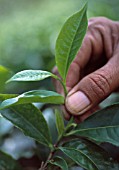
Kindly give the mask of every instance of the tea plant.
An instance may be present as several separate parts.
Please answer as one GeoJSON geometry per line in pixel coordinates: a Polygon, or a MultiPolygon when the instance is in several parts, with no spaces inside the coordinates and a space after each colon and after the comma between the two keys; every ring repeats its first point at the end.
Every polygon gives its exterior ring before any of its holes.
{"type": "MultiPolygon", "coordinates": [[[[49,148],[50,152],[46,162],[42,162],[39,170],[53,169],[57,169],[67,170],[74,165],[78,165],[83,168],[87,170],[119,170],[119,164],[109,157],[107,153],[101,148],[99,144],[103,142],[107,142],[117,146],[119,146],[119,103],[110,106],[93,114],[83,122],[80,124],[75,124],[72,117],[66,126],[64,125],[64,121],[59,111],[55,110],[56,121],[56,125],[58,133],[58,137],[57,142],[53,144],[51,135],[49,129],[48,125],[43,115],[39,109],[32,103],[47,103],[60,105],[64,104],[65,98],[67,94],[66,83],[66,79],[69,67],[77,54],[81,45],[87,29],[87,18],[86,14],[87,8],[87,4],[85,4],[83,8],[78,12],[69,18],[64,25],[60,33],[56,42],[56,64],[61,77],[61,78],[49,72],[40,70],[28,70],[22,71],[16,74],[10,79],[7,82],[7,83],[15,81],[40,81],[49,77],[53,78],[60,82],[63,87],[64,91],[64,96],[52,91],[40,90],[35,90],[24,93],[20,95],[10,94],[0,94],[1,103],[0,107],[1,111],[1,115],[13,123],[13,124],[24,132],[24,134],[34,139],[39,143],[49,148]],[[12,112],[10,113],[5,110],[9,108],[12,112]]],[[[15,162],[12,158],[0,152],[0,165],[1,169],[12,170],[19,169],[18,165],[15,162]],[[7,162],[7,167],[5,162],[7,162]]]]}

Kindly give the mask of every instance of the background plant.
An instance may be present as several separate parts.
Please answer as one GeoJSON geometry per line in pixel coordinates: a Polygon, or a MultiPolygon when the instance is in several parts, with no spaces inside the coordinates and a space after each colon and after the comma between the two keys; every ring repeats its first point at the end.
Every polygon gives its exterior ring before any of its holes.
{"type": "MultiPolygon", "coordinates": [[[[31,68],[32,69],[44,69],[50,71],[54,65],[55,41],[58,33],[60,29],[66,18],[76,11],[80,9],[82,0],[75,0],[75,4],[73,0],[64,0],[66,1],[60,0],[61,1],[55,0],[20,0],[22,1],[16,0],[0,0],[0,60],[0,64],[10,69],[15,73],[22,70],[31,68]],[[34,60],[34,62],[31,61],[34,60]]],[[[118,0],[110,1],[112,0],[90,0],[88,10],[88,18],[96,16],[106,16],[112,19],[117,20],[119,19],[118,10],[119,3],[118,0]]],[[[28,83],[20,83],[20,86],[18,83],[10,84],[6,87],[7,93],[14,93],[14,91],[18,93],[22,93],[29,90],[34,89],[38,89],[40,83],[40,87],[46,87],[46,81],[41,82],[37,82],[26,84],[28,83]]],[[[52,86],[49,88],[52,89],[52,86]]]]}

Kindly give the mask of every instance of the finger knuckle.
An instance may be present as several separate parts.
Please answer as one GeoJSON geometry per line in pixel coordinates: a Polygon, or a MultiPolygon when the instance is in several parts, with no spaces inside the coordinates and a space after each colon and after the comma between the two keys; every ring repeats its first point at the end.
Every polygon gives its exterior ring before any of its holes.
{"type": "Polygon", "coordinates": [[[101,97],[106,97],[109,93],[111,90],[110,83],[108,79],[103,74],[99,73],[94,73],[93,75],[89,77],[91,85],[92,85],[93,91],[98,97],[103,98],[101,97]]]}
{"type": "Polygon", "coordinates": [[[106,33],[107,29],[109,28],[110,22],[113,22],[105,17],[97,17],[95,18],[94,18],[90,20],[89,21],[88,30],[95,30],[96,32],[96,30],[102,33],[106,33]]]}

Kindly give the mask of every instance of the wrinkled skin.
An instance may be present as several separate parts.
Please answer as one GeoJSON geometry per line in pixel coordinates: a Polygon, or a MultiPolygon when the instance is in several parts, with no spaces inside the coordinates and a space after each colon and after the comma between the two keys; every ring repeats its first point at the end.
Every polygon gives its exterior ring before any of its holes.
{"type": "MultiPolygon", "coordinates": [[[[82,121],[90,115],[96,108],[96,106],[113,92],[118,89],[119,85],[119,77],[118,79],[119,71],[119,22],[116,22],[103,17],[96,17],[98,18],[93,18],[89,20],[88,29],[81,48],[73,62],[70,67],[68,74],[66,83],[68,91],[69,92],[66,98],[64,109],[64,117],[68,120],[72,114],[74,117],[80,121],[82,121]]],[[[62,93],[62,89],[58,82],[55,81],[56,90],[60,93],[62,93]]],[[[53,71],[56,75],[58,72],[56,66],[53,71]]]]}

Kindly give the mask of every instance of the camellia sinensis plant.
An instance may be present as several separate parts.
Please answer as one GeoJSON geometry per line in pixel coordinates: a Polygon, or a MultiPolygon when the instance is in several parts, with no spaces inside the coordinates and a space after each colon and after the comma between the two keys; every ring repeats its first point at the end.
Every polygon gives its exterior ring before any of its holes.
{"type": "MultiPolygon", "coordinates": [[[[60,105],[64,104],[65,98],[67,94],[66,83],[66,79],[69,67],[77,54],[80,48],[87,29],[87,2],[81,10],[70,17],[66,22],[61,30],[56,42],[56,54],[55,58],[57,67],[60,74],[60,78],[53,74],[49,72],[40,70],[25,70],[15,74],[12,78],[7,81],[7,83],[15,81],[19,82],[24,81],[40,81],[49,77],[53,78],[60,82],[63,87],[65,96],[63,96],[53,91],[39,90],[35,90],[26,92],[20,95],[4,94],[0,95],[1,102],[0,107],[2,116],[10,121],[18,128],[22,130],[24,134],[34,139],[45,147],[48,147],[50,151],[46,161],[41,163],[41,167],[39,167],[39,170],[43,170],[58,169],[67,170],[76,165],[84,169],[89,170],[119,170],[119,164],[112,159],[100,146],[101,143],[106,142],[110,143],[116,146],[119,146],[119,103],[109,106],[93,114],[83,122],[79,124],[75,124],[72,117],[66,126],[64,125],[64,121],[59,111],[55,110],[56,121],[56,125],[58,133],[57,143],[53,144],[51,135],[49,129],[48,125],[42,113],[33,103],[44,103],[60,105]],[[11,109],[12,113],[6,112],[6,109],[11,109]]],[[[22,169],[11,157],[7,155],[0,151],[0,169],[11,170],[15,170],[22,169]]]]}

